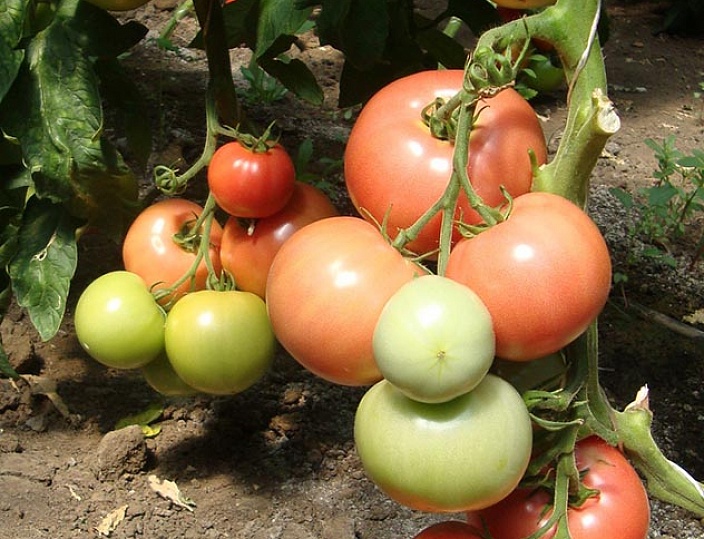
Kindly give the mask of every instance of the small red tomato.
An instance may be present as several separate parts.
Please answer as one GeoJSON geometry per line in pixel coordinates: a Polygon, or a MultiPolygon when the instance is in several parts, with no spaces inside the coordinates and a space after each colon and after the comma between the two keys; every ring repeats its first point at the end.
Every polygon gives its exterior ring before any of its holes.
{"type": "Polygon", "coordinates": [[[268,272],[274,257],[283,243],[296,231],[313,222],[325,218],[335,216],[338,212],[326,195],[318,189],[308,184],[296,182],[293,195],[285,207],[274,215],[254,221],[251,231],[244,227],[236,217],[230,217],[225,224],[220,253],[223,268],[232,274],[238,289],[254,293],[264,299],[268,272]]]}
{"type": "Polygon", "coordinates": [[[218,205],[226,212],[231,215],[244,218],[261,218],[270,216],[279,211],[286,205],[293,193],[295,180],[295,170],[294,165],[287,151],[278,143],[269,147],[264,151],[249,148],[237,141],[233,141],[225,144],[216,150],[210,161],[207,172],[208,185],[218,205]]]}

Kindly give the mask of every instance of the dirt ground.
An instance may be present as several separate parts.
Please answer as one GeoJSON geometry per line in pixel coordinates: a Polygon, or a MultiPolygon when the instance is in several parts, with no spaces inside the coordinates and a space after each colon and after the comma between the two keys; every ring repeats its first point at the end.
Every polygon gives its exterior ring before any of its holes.
{"type": "MultiPolygon", "coordinates": [[[[41,343],[26,316],[14,308],[0,327],[1,336],[13,365],[26,377],[15,384],[0,379],[0,539],[61,539],[109,536],[113,538],[382,539],[408,539],[429,523],[458,515],[433,515],[411,511],[386,498],[364,475],[354,449],[352,427],[355,408],[364,390],[334,386],[309,375],[282,351],[267,379],[240,395],[228,398],[199,398],[163,401],[136,373],[107,370],[83,354],[72,329],[71,308],[86,282],[120,265],[119,248],[94,237],[83,242],[67,318],[57,338],[41,343]],[[117,421],[154,403],[163,405],[158,436],[145,439],[138,427],[114,430],[117,421]],[[165,480],[175,482],[182,496],[175,501],[157,493],[152,485],[165,480]]],[[[704,307],[704,261],[694,260],[690,243],[672,246],[680,262],[676,270],[654,264],[625,267],[630,244],[626,232],[629,217],[610,195],[607,186],[634,187],[651,183],[655,160],[643,140],[674,134],[682,151],[704,146],[703,101],[693,96],[704,76],[704,40],[653,33],[662,21],[659,3],[610,2],[611,36],[605,47],[611,96],[622,117],[622,128],[609,144],[594,173],[591,211],[611,246],[615,267],[629,271],[629,285],[616,289],[601,319],[602,375],[605,388],[617,406],[628,404],[642,384],[649,384],[655,417],[655,437],[670,457],[699,478],[704,478],[704,357],[701,338],[684,336],[635,313],[631,305],[637,302],[677,320],[704,307]]],[[[154,162],[168,163],[197,156],[203,123],[202,96],[205,74],[203,61],[191,51],[163,52],[152,42],[170,14],[167,0],[158,0],[134,14],[153,31],[125,62],[139,83],[147,89],[159,126],[154,162]]],[[[340,159],[351,122],[333,108],[339,54],[311,43],[302,56],[321,74],[329,99],[324,110],[294,103],[290,96],[272,107],[253,106],[247,111],[260,121],[278,118],[284,144],[293,148],[310,136],[318,156],[340,159]]],[[[704,523],[682,510],[654,501],[650,539],[704,539],[704,523]]],[[[558,138],[566,108],[562,93],[535,102],[550,142],[558,138]]],[[[187,40],[194,25],[187,20],[177,31],[174,41],[187,40]]],[[[233,52],[237,77],[246,53],[233,52]]],[[[335,200],[345,212],[349,204],[342,198],[335,200]]],[[[341,185],[340,174],[326,179],[341,185]]]]}

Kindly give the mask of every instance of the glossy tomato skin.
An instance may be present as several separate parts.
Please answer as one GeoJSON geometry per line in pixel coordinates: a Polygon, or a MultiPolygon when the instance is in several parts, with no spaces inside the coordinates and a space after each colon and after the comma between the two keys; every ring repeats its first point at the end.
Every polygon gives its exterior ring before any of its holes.
{"type": "Polygon", "coordinates": [[[195,395],[199,392],[187,384],[182,380],[174,370],[165,352],[155,359],[142,367],[141,372],[146,382],[156,391],[164,396],[173,397],[182,397],[195,395]]]}
{"type": "MultiPolygon", "coordinates": [[[[410,226],[443,194],[451,176],[454,145],[448,141],[434,138],[421,119],[422,109],[438,97],[448,99],[462,87],[463,73],[460,69],[422,72],[394,81],[374,95],[362,110],[352,129],[345,151],[345,180],[351,200],[363,216],[370,214],[378,223],[388,218],[388,231],[393,237],[398,229],[410,226]]],[[[532,172],[528,150],[533,150],[539,163],[546,161],[545,139],[538,118],[529,104],[514,89],[508,89],[489,99],[479,103],[477,110],[482,109],[471,135],[468,171],[475,190],[489,205],[497,205],[505,201],[499,188],[502,184],[514,197],[529,192],[532,182],[532,172]]],[[[437,249],[441,218],[438,214],[407,247],[420,255],[437,249]]],[[[470,224],[479,222],[479,215],[470,208],[466,196],[461,195],[455,216],[470,224]]]]}
{"type": "Polygon", "coordinates": [[[248,292],[203,290],[187,294],[168,313],[165,329],[165,344],[167,356],[177,375],[188,385],[204,393],[220,395],[236,394],[248,388],[259,380],[268,370],[275,354],[275,339],[266,312],[266,308],[262,299],[248,292]]]}
{"type": "Polygon", "coordinates": [[[424,275],[404,284],[387,302],[378,318],[373,337],[373,348],[377,365],[384,376],[408,397],[427,403],[445,402],[471,390],[479,384],[494,361],[495,343],[491,315],[478,297],[469,288],[448,278],[436,275],[424,275]]]}
{"type": "Polygon", "coordinates": [[[512,212],[508,219],[473,238],[460,241],[449,255],[446,276],[467,285],[480,297],[492,315],[496,337],[496,353],[499,358],[519,361],[531,360],[554,353],[577,338],[594,321],[606,302],[611,286],[611,264],[608,248],[598,228],[584,211],[566,199],[554,194],[535,192],[515,198],[512,212]]]}
{"type": "MultiPolygon", "coordinates": [[[[189,222],[194,222],[204,209],[198,204],[185,199],[171,198],[154,203],[142,211],[130,226],[123,242],[122,253],[123,263],[126,270],[141,276],[153,290],[168,288],[190,270],[195,261],[196,254],[178,245],[172,238],[189,222]]],[[[206,263],[202,260],[196,271],[193,282],[185,282],[178,287],[172,297],[165,298],[165,300],[176,300],[190,290],[205,290],[208,273],[206,263]]],[[[221,268],[219,252],[222,235],[222,226],[213,219],[211,230],[209,255],[215,271],[219,275],[221,268]]]]}
{"type": "Polygon", "coordinates": [[[474,528],[470,526],[465,522],[454,520],[450,520],[434,524],[426,528],[414,537],[414,539],[484,539],[475,532],[474,528]]]}
{"type": "Polygon", "coordinates": [[[223,268],[233,275],[238,289],[254,293],[263,298],[265,297],[267,275],[274,257],[283,243],[295,232],[304,226],[321,219],[338,215],[336,208],[325,194],[314,186],[296,181],[292,197],[282,210],[269,217],[260,219],[255,222],[251,234],[238,218],[230,217],[225,224],[220,253],[223,268]]]}
{"type": "Polygon", "coordinates": [[[295,180],[295,170],[293,162],[285,149],[278,143],[263,151],[251,150],[236,140],[223,145],[216,150],[208,166],[207,175],[208,185],[218,205],[226,212],[231,215],[244,218],[258,218],[267,217],[283,209],[293,193],[295,180]]]}
{"type": "Polygon", "coordinates": [[[79,342],[89,355],[99,362],[109,367],[120,369],[132,369],[142,367],[156,358],[164,349],[164,332],[165,314],[156,302],[142,278],[135,274],[124,271],[114,271],[101,276],[89,284],[80,296],[75,309],[74,318],[75,331],[79,342]]]}
{"type": "Polygon", "coordinates": [[[272,263],[266,286],[266,304],[277,339],[300,364],[323,379],[343,385],[367,385],[379,380],[381,376],[373,356],[372,339],[375,324],[384,305],[394,292],[420,272],[419,268],[388,244],[374,226],[357,217],[339,216],[316,221],[297,232],[283,244],[272,263]]]}
{"type": "Polygon", "coordinates": [[[355,416],[354,435],[357,451],[368,477],[392,499],[415,510],[443,513],[478,509],[493,505],[513,491],[525,472],[532,450],[532,430],[530,417],[521,397],[509,383],[489,373],[475,389],[448,402],[437,404],[421,403],[407,397],[385,379],[377,383],[362,397],[355,416]]]}
{"type": "MultiPolygon", "coordinates": [[[[588,499],[581,507],[569,507],[567,516],[570,533],[573,539],[601,539],[608,537],[623,539],[646,539],[649,527],[650,511],[647,493],[637,473],[621,452],[597,437],[592,436],[578,442],[575,448],[576,463],[579,470],[585,473],[582,480],[586,487],[600,491],[597,495],[588,499]]],[[[499,503],[486,509],[468,514],[469,523],[480,528],[485,523],[493,539],[522,539],[529,536],[546,523],[551,513],[548,505],[552,501],[547,491],[518,489],[499,503]]],[[[544,539],[552,539],[555,535],[554,527],[544,535],[544,539]]]]}

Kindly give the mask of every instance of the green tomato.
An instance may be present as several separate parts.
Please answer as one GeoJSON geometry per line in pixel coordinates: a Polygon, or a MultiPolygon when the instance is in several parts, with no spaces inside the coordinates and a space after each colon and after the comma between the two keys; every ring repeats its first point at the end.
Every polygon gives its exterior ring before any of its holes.
{"type": "Polygon", "coordinates": [[[224,291],[202,290],[185,295],[170,310],[167,318],[165,332],[166,351],[170,362],[178,376],[188,385],[204,393],[224,395],[239,393],[257,382],[268,370],[273,360],[276,342],[263,300],[255,294],[241,291],[224,291]]]}
{"type": "Polygon", "coordinates": [[[142,374],[144,378],[151,387],[160,394],[170,397],[192,396],[198,393],[198,391],[184,382],[178,375],[173,368],[166,354],[162,353],[158,357],[141,368],[142,374]]]}
{"type": "Polygon", "coordinates": [[[532,427],[528,412],[519,394],[509,383],[494,375],[488,373],[476,388],[451,401],[437,404],[422,403],[408,398],[387,380],[376,383],[362,398],[355,416],[354,435],[357,450],[366,473],[379,488],[396,501],[414,510],[433,512],[457,512],[487,507],[500,501],[515,488],[524,474],[530,459],[532,444],[532,427]]]}
{"type": "Polygon", "coordinates": [[[491,366],[494,358],[495,342],[491,315],[477,295],[465,285],[438,275],[425,275],[412,280],[400,288],[385,305],[377,322],[373,338],[374,357],[378,367],[385,378],[409,397],[419,401],[431,403],[448,401],[472,389],[481,382],[491,366]]]}
{"type": "Polygon", "coordinates": [[[74,320],[76,335],[81,345],[92,358],[109,367],[121,369],[139,368],[156,358],[164,349],[164,335],[165,313],[155,300],[143,279],[135,274],[124,271],[115,271],[103,275],[92,282],[82,293],[76,306],[74,320]]]}
{"type": "Polygon", "coordinates": [[[540,54],[536,54],[531,56],[527,65],[521,75],[521,81],[527,86],[540,93],[549,93],[555,91],[565,84],[565,76],[563,68],[559,65],[555,65],[550,57],[540,54]]]}

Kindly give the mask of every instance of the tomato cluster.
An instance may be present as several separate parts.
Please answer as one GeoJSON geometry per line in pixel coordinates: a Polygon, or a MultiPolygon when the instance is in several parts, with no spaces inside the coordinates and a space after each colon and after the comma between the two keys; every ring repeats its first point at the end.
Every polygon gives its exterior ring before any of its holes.
{"type": "Polygon", "coordinates": [[[182,198],[170,198],[159,201],[144,209],[131,224],[122,246],[124,270],[104,275],[89,285],[79,299],[75,315],[76,332],[80,343],[92,357],[109,367],[127,369],[140,368],[146,381],[160,393],[172,396],[200,393],[233,394],[247,389],[266,373],[274,356],[276,340],[264,301],[266,279],[274,256],[283,243],[297,230],[314,221],[338,214],[326,194],[313,186],[296,181],[290,157],[279,143],[257,153],[236,142],[229,142],[216,151],[209,168],[211,192],[224,211],[224,227],[199,204],[182,198]],[[221,285],[229,279],[236,283],[236,287],[221,285]]]}

